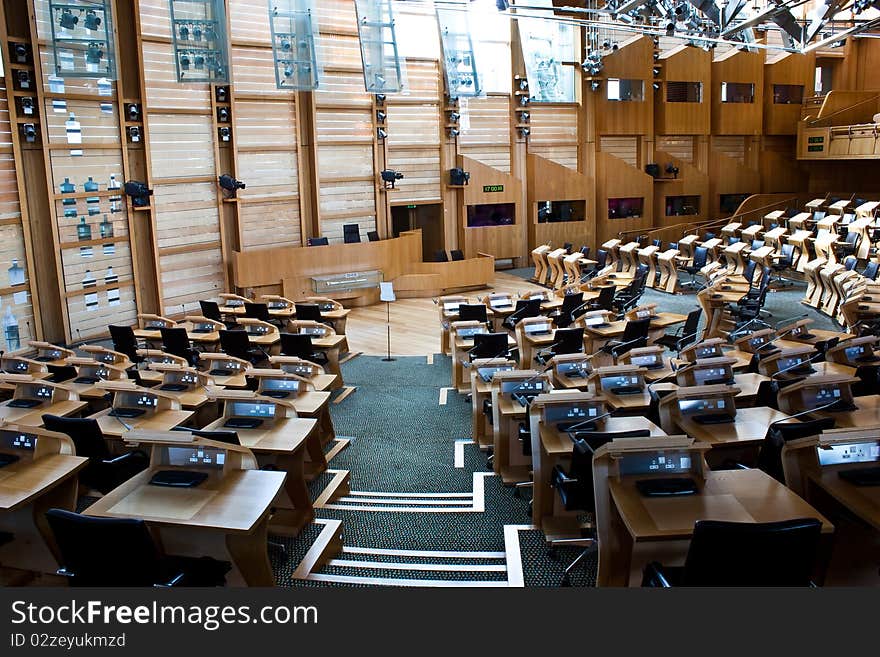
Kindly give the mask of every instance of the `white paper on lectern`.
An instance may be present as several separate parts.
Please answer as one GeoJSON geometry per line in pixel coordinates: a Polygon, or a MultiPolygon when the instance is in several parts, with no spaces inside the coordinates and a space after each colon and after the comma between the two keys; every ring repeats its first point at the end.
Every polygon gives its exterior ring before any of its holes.
{"type": "Polygon", "coordinates": [[[379,282],[380,292],[380,301],[387,302],[391,302],[396,301],[396,297],[394,291],[392,282],[379,282]]]}

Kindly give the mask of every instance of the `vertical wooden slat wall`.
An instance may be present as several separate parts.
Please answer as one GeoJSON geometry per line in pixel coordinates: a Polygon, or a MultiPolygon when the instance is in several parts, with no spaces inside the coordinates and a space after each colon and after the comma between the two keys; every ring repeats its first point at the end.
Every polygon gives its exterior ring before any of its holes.
{"type": "Polygon", "coordinates": [[[154,191],[152,199],[156,224],[156,257],[159,264],[162,314],[175,315],[198,308],[198,300],[212,297],[226,289],[228,283],[223,258],[216,167],[215,138],[211,87],[205,83],[179,84],[176,79],[168,4],[166,0],[140,0],[141,38],[145,86],[144,111],[150,144],[149,179],[154,191]]]}
{"type": "Polygon", "coordinates": [[[124,180],[124,155],[119,105],[115,81],[57,77],[49,44],[51,36],[47,2],[35,1],[31,31],[37,80],[35,89],[40,105],[43,144],[59,285],[64,301],[62,306],[66,341],[86,339],[105,334],[109,323],[133,324],[137,311],[134,289],[134,274],[129,236],[128,206],[122,202],[120,188],[124,180]],[[65,191],[67,184],[73,185],[73,192],[65,191]]]}

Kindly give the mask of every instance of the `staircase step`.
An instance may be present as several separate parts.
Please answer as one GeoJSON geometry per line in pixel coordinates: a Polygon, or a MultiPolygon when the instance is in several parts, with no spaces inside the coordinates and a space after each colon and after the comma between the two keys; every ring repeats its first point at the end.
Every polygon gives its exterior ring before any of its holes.
{"type": "Polygon", "coordinates": [[[381,561],[367,561],[352,559],[332,559],[327,563],[327,567],[356,568],[379,570],[395,570],[418,571],[445,572],[493,572],[506,573],[506,566],[502,564],[452,563],[412,563],[381,561]]]}

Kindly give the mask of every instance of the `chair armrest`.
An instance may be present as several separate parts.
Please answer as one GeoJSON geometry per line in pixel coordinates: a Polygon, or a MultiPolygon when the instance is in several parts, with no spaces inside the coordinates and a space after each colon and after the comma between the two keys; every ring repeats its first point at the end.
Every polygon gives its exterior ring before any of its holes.
{"type": "Polygon", "coordinates": [[[562,468],[561,466],[557,465],[554,468],[551,474],[551,485],[558,488],[573,485],[578,483],[578,479],[570,477],[562,468]]]}
{"type": "Polygon", "coordinates": [[[171,588],[179,585],[182,581],[184,577],[184,573],[179,573],[170,580],[164,583],[154,584],[154,588],[171,588]]]}
{"type": "Polygon", "coordinates": [[[663,568],[661,564],[657,562],[650,562],[645,566],[642,583],[642,587],[671,588],[671,585],[663,572],[663,568]]]}

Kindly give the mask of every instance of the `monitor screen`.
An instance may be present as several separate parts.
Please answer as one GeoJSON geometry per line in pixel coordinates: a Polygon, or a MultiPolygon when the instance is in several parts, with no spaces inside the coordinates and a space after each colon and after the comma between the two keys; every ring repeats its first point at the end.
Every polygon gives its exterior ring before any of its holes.
{"type": "Polygon", "coordinates": [[[778,371],[794,369],[799,368],[800,366],[805,364],[805,359],[801,356],[795,356],[791,357],[787,357],[779,358],[777,362],[778,367],[778,371]]]}
{"type": "Polygon", "coordinates": [[[543,392],[544,388],[544,380],[526,380],[524,381],[503,381],[501,387],[501,392],[508,394],[526,394],[543,392]]]}
{"type": "Polygon", "coordinates": [[[0,444],[3,448],[33,451],[36,445],[37,439],[36,434],[24,433],[18,431],[0,430],[0,444]]]}
{"type": "Polygon", "coordinates": [[[514,203],[497,203],[495,204],[480,204],[467,206],[467,227],[485,227],[511,225],[515,224],[516,206],[514,203]]]}
{"type": "MultiPolygon", "coordinates": [[[[261,335],[265,334],[269,332],[269,327],[262,325],[258,325],[250,324],[245,328],[249,334],[256,335],[261,335]]],[[[307,332],[304,328],[301,332],[305,333],[307,332]]]]}
{"type": "Polygon", "coordinates": [[[695,354],[697,359],[709,358],[719,356],[723,356],[723,352],[721,349],[720,345],[711,345],[709,346],[703,346],[695,348],[695,354]]]}
{"type": "Polygon", "coordinates": [[[632,365],[645,366],[656,365],[659,361],[659,354],[647,354],[645,355],[639,355],[631,357],[630,361],[632,365]]]}
{"type": "Polygon", "coordinates": [[[804,391],[806,405],[811,408],[817,407],[832,403],[842,398],[842,392],[840,388],[830,387],[824,387],[822,388],[808,389],[804,391]]]}
{"type": "Polygon", "coordinates": [[[524,325],[524,330],[527,334],[544,333],[549,333],[551,330],[551,324],[548,322],[536,322],[530,323],[524,325]]]}
{"type": "Polygon", "coordinates": [[[569,376],[585,376],[590,373],[591,370],[589,362],[584,360],[585,361],[567,362],[557,363],[557,372],[562,375],[569,376]]]}
{"type": "Polygon", "coordinates": [[[769,336],[763,335],[749,339],[748,343],[752,348],[756,348],[760,347],[764,344],[769,341],[769,336]]]}
{"type": "Polygon", "coordinates": [[[33,394],[37,399],[46,400],[50,400],[52,397],[53,388],[46,386],[36,386],[33,390],[33,394]]]}
{"type": "Polygon", "coordinates": [[[663,473],[675,474],[689,472],[692,464],[692,459],[690,453],[681,451],[626,454],[619,460],[619,471],[621,476],[663,473]]]}
{"type": "Polygon", "coordinates": [[[848,360],[853,361],[866,354],[864,345],[856,345],[858,346],[849,347],[844,349],[845,358],[848,360]]]}
{"type": "Polygon", "coordinates": [[[275,414],[275,404],[255,402],[232,402],[230,409],[230,415],[237,417],[273,418],[275,414]]]}
{"type": "Polygon", "coordinates": [[[679,409],[682,415],[690,415],[710,411],[725,410],[727,406],[725,399],[680,399],[678,402],[679,409]]]}
{"type": "Polygon", "coordinates": [[[292,379],[279,378],[275,379],[269,378],[264,378],[262,381],[263,390],[272,391],[297,391],[299,388],[300,380],[292,379]]]}
{"type": "Polygon", "coordinates": [[[602,315],[596,316],[584,317],[584,322],[585,326],[596,326],[602,324],[606,322],[606,318],[602,315]]]}
{"type": "Polygon", "coordinates": [[[600,385],[604,389],[611,389],[620,387],[639,386],[640,377],[637,375],[620,375],[618,376],[609,376],[601,377],[600,385]]]}
{"type": "Polygon", "coordinates": [[[875,443],[867,443],[845,444],[835,445],[827,448],[817,447],[817,451],[819,463],[821,466],[854,463],[860,463],[871,462],[880,460],[880,444],[875,443]]]}
{"type": "Polygon", "coordinates": [[[709,368],[699,368],[694,370],[694,380],[696,385],[700,386],[704,385],[718,383],[722,381],[727,382],[732,376],[732,372],[726,367],[711,367],[709,368]]]}
{"type": "Polygon", "coordinates": [[[586,404],[581,402],[568,405],[549,405],[544,408],[544,419],[546,423],[551,424],[583,420],[587,420],[591,418],[596,418],[604,412],[601,406],[586,404]]]}
{"type": "Polygon", "coordinates": [[[226,452],[222,450],[200,447],[169,447],[168,450],[169,465],[173,466],[190,467],[194,466],[207,467],[222,468],[225,463],[226,452]]]}

